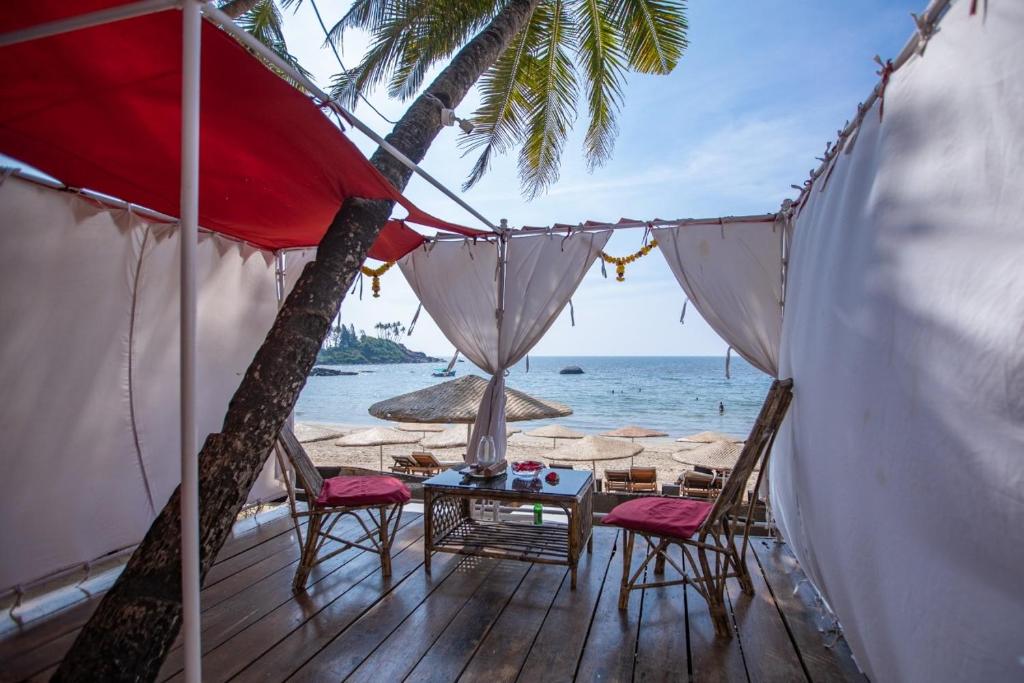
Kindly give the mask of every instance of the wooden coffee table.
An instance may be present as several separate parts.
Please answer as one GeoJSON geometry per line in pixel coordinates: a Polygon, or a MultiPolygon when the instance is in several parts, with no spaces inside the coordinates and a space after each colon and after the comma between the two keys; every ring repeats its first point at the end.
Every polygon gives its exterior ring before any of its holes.
{"type": "Polygon", "coordinates": [[[590,472],[561,469],[543,469],[536,479],[517,478],[509,470],[504,476],[487,480],[466,477],[454,468],[423,482],[425,518],[425,570],[430,573],[432,552],[441,552],[569,566],[571,574],[571,588],[576,586],[578,558],[584,545],[591,551],[593,478],[590,472]],[[530,522],[481,520],[470,517],[470,506],[473,499],[528,505],[532,520],[532,503],[559,508],[566,514],[567,523],[548,520],[538,526],[530,522]],[[558,472],[558,484],[550,484],[543,479],[551,471],[558,472]]]}

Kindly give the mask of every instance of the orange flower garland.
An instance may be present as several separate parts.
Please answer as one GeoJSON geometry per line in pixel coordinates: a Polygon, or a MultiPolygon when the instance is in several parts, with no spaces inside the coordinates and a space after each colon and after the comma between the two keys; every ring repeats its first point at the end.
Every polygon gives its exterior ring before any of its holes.
{"type": "Polygon", "coordinates": [[[390,261],[377,268],[369,268],[366,266],[361,266],[361,271],[363,275],[372,277],[372,285],[371,283],[372,294],[374,298],[379,298],[380,286],[379,278],[391,268],[396,262],[390,261]]]}
{"type": "Polygon", "coordinates": [[[658,244],[657,240],[652,240],[649,244],[645,245],[641,249],[634,253],[623,257],[612,257],[602,251],[599,256],[606,263],[616,265],[616,281],[623,282],[625,278],[625,266],[650,253],[658,244]]]}

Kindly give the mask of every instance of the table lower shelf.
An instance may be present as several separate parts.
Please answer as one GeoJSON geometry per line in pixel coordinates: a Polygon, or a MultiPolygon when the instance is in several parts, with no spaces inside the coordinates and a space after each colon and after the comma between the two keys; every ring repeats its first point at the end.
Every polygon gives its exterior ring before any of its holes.
{"type": "Polygon", "coordinates": [[[569,526],[555,524],[535,525],[523,523],[482,521],[466,518],[441,537],[434,539],[431,549],[435,551],[553,564],[570,565],[569,526]]]}

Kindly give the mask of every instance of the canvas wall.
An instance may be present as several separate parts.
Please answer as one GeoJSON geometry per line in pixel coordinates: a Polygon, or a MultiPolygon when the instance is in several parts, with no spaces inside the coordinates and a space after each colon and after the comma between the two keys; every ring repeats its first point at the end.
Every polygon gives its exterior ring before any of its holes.
{"type": "MultiPolygon", "coordinates": [[[[109,210],[83,198],[10,177],[0,187],[0,253],[4,254],[0,277],[0,319],[4,328],[0,348],[0,435],[0,548],[0,590],[137,543],[179,482],[178,325],[178,238],[174,225],[150,224],[124,210],[109,210]]],[[[277,307],[274,254],[201,232],[198,250],[198,378],[197,415],[200,443],[209,432],[218,430],[230,397],[276,315],[277,307]]],[[[271,460],[250,494],[250,501],[277,496],[282,490],[271,460]]]]}
{"type": "Polygon", "coordinates": [[[858,661],[873,681],[1004,681],[1024,679],[1024,224],[1024,2],[990,0],[972,17],[964,0],[954,3],[925,50],[896,72],[884,93],[884,119],[877,104],[868,113],[852,148],[839,156],[830,176],[819,178],[797,218],[790,257],[779,376],[795,378],[795,399],[772,459],[771,493],[779,525],[801,564],[833,608],[858,661]]]}

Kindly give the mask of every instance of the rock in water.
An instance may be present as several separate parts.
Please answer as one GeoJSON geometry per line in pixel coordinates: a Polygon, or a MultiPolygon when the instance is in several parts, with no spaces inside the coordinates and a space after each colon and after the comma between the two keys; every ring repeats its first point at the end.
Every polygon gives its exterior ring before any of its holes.
{"type": "Polygon", "coordinates": [[[582,368],[578,366],[567,366],[561,369],[559,374],[567,375],[568,374],[585,374],[582,368]]]}
{"type": "Polygon", "coordinates": [[[359,372],[338,370],[317,366],[310,371],[310,376],[351,376],[358,375],[359,372]]]}

